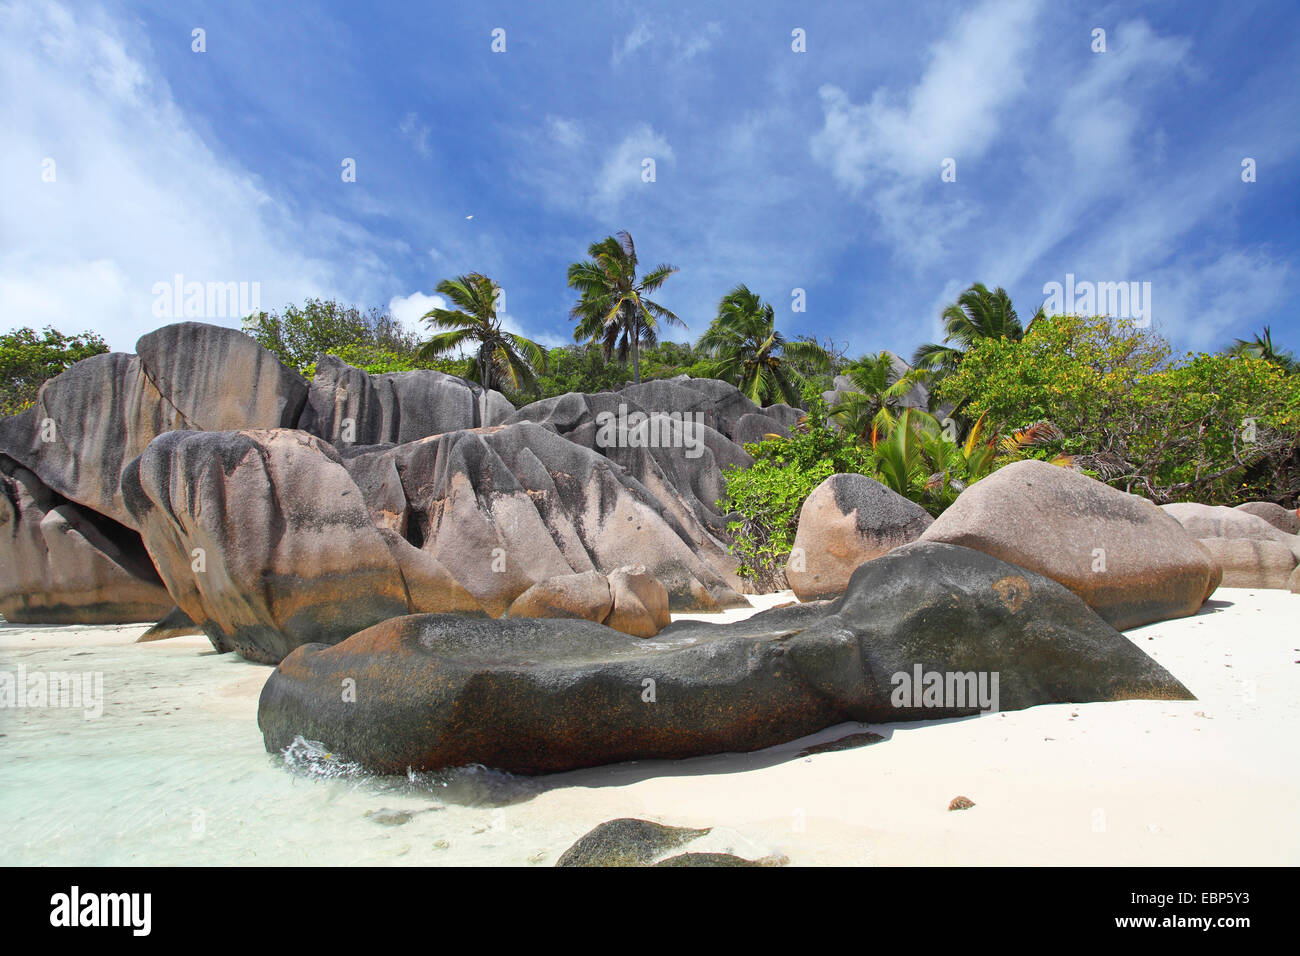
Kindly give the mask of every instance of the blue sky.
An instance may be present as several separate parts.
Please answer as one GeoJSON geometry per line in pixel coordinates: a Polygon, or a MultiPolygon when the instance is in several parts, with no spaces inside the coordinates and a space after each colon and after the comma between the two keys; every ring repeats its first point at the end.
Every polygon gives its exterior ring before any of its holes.
{"type": "Polygon", "coordinates": [[[659,298],[699,336],[726,290],[743,281],[775,304],[780,329],[832,338],[855,354],[886,348],[905,354],[938,334],[938,312],[973,280],[1006,287],[1026,320],[1055,280],[1151,282],[1153,323],[1180,349],[1212,349],[1271,324],[1275,339],[1300,350],[1300,315],[1293,305],[1300,244],[1300,28],[1290,3],[1108,3],[996,0],[976,4],[420,3],[0,2],[0,324],[96,329],[118,350],[165,321],[153,312],[160,281],[257,282],[263,309],[317,295],[389,308],[410,322],[429,308],[439,278],[480,270],[503,284],[510,325],[550,345],[572,340],[565,269],[593,241],[622,228],[633,233],[643,263],[679,266],[659,298]],[[356,182],[341,181],[343,159],[356,160],[356,182]],[[791,311],[794,288],[806,290],[806,312],[791,311]],[[792,51],[793,29],[806,31],[806,53],[792,51]],[[1256,161],[1256,182],[1241,181],[1245,157],[1256,161]],[[192,29],[205,30],[206,52],[192,51],[192,29]],[[644,158],[655,159],[655,182],[641,181],[644,158]],[[1093,52],[1093,29],[1105,29],[1106,52],[1093,52]],[[505,29],[505,53],[491,51],[495,28],[505,29]],[[955,159],[956,181],[941,180],[943,160],[955,159]]]}

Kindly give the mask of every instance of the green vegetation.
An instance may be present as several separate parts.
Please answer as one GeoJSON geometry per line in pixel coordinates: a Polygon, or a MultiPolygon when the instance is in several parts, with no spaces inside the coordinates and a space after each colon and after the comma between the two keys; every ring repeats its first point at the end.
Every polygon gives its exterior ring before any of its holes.
{"type": "Polygon", "coordinates": [[[373,308],[364,312],[333,300],[309,299],[301,308],[293,305],[286,306],[283,312],[261,312],[248,316],[243,322],[243,331],[275,355],[287,366],[310,378],[313,374],[317,355],[324,353],[336,355],[347,363],[370,372],[403,371],[424,366],[416,360],[420,344],[417,334],[404,329],[399,321],[383,310],[373,308]]]}
{"type": "MultiPolygon", "coordinates": [[[[783,401],[808,411],[789,437],[748,445],[753,467],[727,469],[724,507],[742,574],[766,588],[780,583],[803,503],[813,488],[835,472],[864,473],[938,516],[969,485],[1011,461],[1031,457],[1078,469],[1114,486],[1162,502],[1188,500],[1227,505],[1258,499],[1294,504],[1300,492],[1300,360],[1273,341],[1269,328],[1218,353],[1172,356],[1169,343],[1151,329],[1103,316],[1045,316],[1041,310],[1023,327],[1005,290],[975,283],[943,311],[945,341],[920,346],[905,375],[887,351],[848,361],[833,342],[804,337],[789,340],[777,329],[774,308],[741,283],[721,298],[716,316],[695,345],[657,339],[661,325],[683,325],[676,315],[650,298],[677,269],[664,263],[640,277],[632,237],[623,231],[589,246],[590,259],[570,266],[567,278],[580,297],[572,309],[577,344],[549,350],[500,326],[497,284],[479,272],[441,281],[436,290],[457,308],[431,310],[424,318],[435,332],[426,342],[379,308],[364,311],[319,299],[246,318],[244,330],[288,365],[310,377],[318,354],[327,353],[374,374],[434,367],[502,391],[515,403],[568,393],[618,390],[628,383],[686,375],[724,379],[760,405],[783,401]],[[853,383],[829,410],[819,396],[841,372],[853,383]],[[929,386],[931,411],[902,404],[917,382],[929,386]],[[940,403],[956,410],[942,421],[930,412],[940,403]]],[[[0,337],[3,413],[12,414],[32,404],[41,383],[79,359],[108,350],[99,336],[20,329],[0,337]]]]}
{"type": "Polygon", "coordinates": [[[787,439],[772,439],[744,446],[755,457],[752,467],[745,469],[733,465],[724,471],[726,495],[718,504],[732,516],[727,527],[733,538],[731,550],[740,560],[739,574],[767,590],[783,586],[783,569],[793,544],[800,508],[813,489],[833,473],[874,473],[871,451],[828,427],[824,402],[810,389],[803,394],[809,412],[787,439]]]}
{"type": "MultiPolygon", "coordinates": [[[[590,393],[616,390],[632,381],[633,373],[625,365],[605,355],[601,344],[577,344],[549,350],[546,371],[538,379],[541,398],[550,398],[570,392],[590,393]]],[[[641,352],[640,358],[643,381],[672,378],[685,373],[693,377],[705,377],[704,356],[699,350],[687,344],[662,340],[656,345],[641,352]]]]}
{"type": "MultiPolygon", "coordinates": [[[[921,345],[915,352],[911,363],[914,367],[938,373],[940,377],[955,370],[960,364],[966,352],[978,342],[988,339],[1021,340],[1025,331],[1007,293],[1000,287],[991,292],[983,283],[975,283],[960,295],[957,301],[945,308],[941,316],[946,332],[943,344],[929,343],[921,345]]],[[[1041,308],[1030,324],[1044,316],[1041,308]]]]}
{"type": "Polygon", "coordinates": [[[984,415],[995,427],[1010,431],[1049,421],[1058,437],[1037,447],[1035,457],[1069,455],[1076,466],[1111,485],[1163,502],[1186,500],[1229,505],[1254,498],[1284,500],[1300,491],[1300,377],[1268,360],[1247,355],[1190,354],[1171,361],[1168,343],[1153,331],[1107,317],[1060,316],[1037,321],[1022,340],[988,339],[976,343],[938,388],[942,399],[962,403],[969,414],[984,415]]]}
{"type": "Polygon", "coordinates": [[[11,415],[21,412],[33,404],[43,383],[81,359],[109,351],[105,341],[94,332],[66,335],[49,327],[38,333],[30,328],[25,327],[0,335],[0,415],[11,415]]]}
{"type": "Polygon", "coordinates": [[[452,279],[443,279],[435,289],[460,308],[456,310],[432,309],[423,318],[433,328],[439,330],[419,350],[418,357],[423,360],[433,360],[461,350],[468,344],[477,342],[476,355],[472,363],[473,379],[485,388],[537,394],[538,390],[538,373],[545,370],[547,358],[545,350],[535,342],[521,335],[503,330],[496,311],[500,287],[486,276],[474,272],[452,279]]]}
{"type": "Polygon", "coordinates": [[[1260,359],[1278,367],[1287,374],[1293,374],[1300,371],[1300,363],[1291,351],[1275,347],[1269,326],[1264,326],[1262,333],[1258,333],[1250,340],[1236,339],[1233,344],[1224,350],[1224,354],[1260,359]]]}
{"type": "Polygon", "coordinates": [[[589,260],[572,264],[568,271],[568,284],[579,292],[580,299],[570,312],[577,321],[574,336],[576,341],[602,342],[606,358],[617,348],[619,362],[625,362],[630,351],[633,363],[633,382],[641,383],[640,350],[642,346],[652,347],[658,342],[658,322],[685,327],[674,313],[647,297],[660,289],[668,277],[677,271],[675,266],[661,264],[638,279],[637,273],[638,261],[633,240],[625,230],[589,246],[589,260]]]}
{"type": "Polygon", "coordinates": [[[699,341],[699,346],[709,354],[711,361],[705,365],[709,376],[730,382],[755,403],[765,405],[781,402],[796,406],[806,380],[792,360],[797,359],[817,369],[830,368],[830,357],[817,343],[806,340],[789,341],[775,327],[774,308],[741,283],[722,298],[717,316],[699,341]]]}
{"type": "Polygon", "coordinates": [[[842,393],[842,399],[830,410],[833,419],[840,428],[859,442],[874,442],[891,431],[903,409],[902,400],[913,386],[914,376],[900,375],[894,364],[894,356],[883,351],[875,355],[863,356],[843,370],[843,374],[851,380],[854,390],[842,393]]]}

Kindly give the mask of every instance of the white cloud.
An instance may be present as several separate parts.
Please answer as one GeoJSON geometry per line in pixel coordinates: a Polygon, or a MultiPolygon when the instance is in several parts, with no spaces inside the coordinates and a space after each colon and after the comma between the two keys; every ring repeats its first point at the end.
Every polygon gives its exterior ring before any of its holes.
{"type": "Polygon", "coordinates": [[[427,328],[421,320],[423,316],[433,309],[445,309],[449,306],[441,295],[428,295],[420,291],[416,291],[407,296],[395,296],[388,302],[388,312],[401,322],[404,327],[411,330],[418,330],[427,328]]]}
{"type": "MultiPolygon", "coordinates": [[[[153,285],[183,273],[187,281],[259,283],[263,309],[317,295],[338,295],[340,282],[370,291],[385,280],[384,251],[369,235],[330,216],[285,206],[235,163],[217,154],[183,114],[147,56],[148,40],[133,23],[115,24],[100,10],[21,1],[0,7],[0,88],[21,93],[0,98],[0,127],[5,130],[5,147],[0,152],[0,182],[7,184],[0,208],[0,321],[6,326],[52,324],[65,331],[96,330],[117,350],[131,350],[137,337],[161,324],[153,313],[153,285]],[[338,246],[347,246],[354,275],[343,275],[328,261],[338,246]],[[41,182],[43,159],[55,160],[55,183],[41,182]]],[[[213,323],[238,326],[240,316],[202,316],[213,323]]]]}
{"type": "Polygon", "coordinates": [[[614,47],[611,57],[611,64],[616,66],[650,42],[653,36],[647,22],[639,19],[632,30],[624,37],[622,42],[614,47]]]}
{"type": "Polygon", "coordinates": [[[841,88],[828,84],[820,89],[826,124],[812,141],[813,156],[828,165],[839,181],[857,191],[882,172],[910,178],[933,177],[937,181],[942,160],[951,156],[960,162],[981,156],[997,140],[1001,115],[1011,100],[1025,89],[1025,51],[1032,39],[1031,29],[1039,6],[1038,0],[991,0],[960,18],[950,36],[931,46],[928,63],[921,80],[902,97],[878,88],[868,102],[856,106],[841,88]]]}
{"type": "Polygon", "coordinates": [[[412,145],[420,156],[427,158],[431,156],[432,152],[429,142],[432,131],[428,125],[420,122],[417,112],[410,112],[405,115],[398,128],[399,133],[412,145]]]}
{"type": "Polygon", "coordinates": [[[717,22],[710,22],[703,27],[674,37],[675,55],[676,61],[680,63],[693,59],[694,57],[711,49],[715,41],[723,35],[722,25],[717,22]]]}
{"type": "Polygon", "coordinates": [[[581,145],[585,140],[582,124],[578,121],[551,115],[547,115],[546,124],[551,137],[560,146],[571,149],[581,145]]]}
{"type": "Polygon", "coordinates": [[[630,189],[651,186],[643,180],[643,161],[648,158],[654,160],[657,180],[659,166],[675,163],[675,154],[667,139],[647,124],[641,124],[626,136],[611,152],[596,176],[592,198],[593,205],[598,212],[612,212],[630,189]]]}

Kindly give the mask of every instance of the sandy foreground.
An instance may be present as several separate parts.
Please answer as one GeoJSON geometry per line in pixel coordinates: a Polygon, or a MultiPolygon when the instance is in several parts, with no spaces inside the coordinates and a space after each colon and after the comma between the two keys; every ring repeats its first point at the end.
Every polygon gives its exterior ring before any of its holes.
{"type": "MultiPolygon", "coordinates": [[[[714,830],[688,850],[727,850],[746,857],[785,856],[791,865],[1068,864],[1099,865],[1296,865],[1300,860],[1300,596],[1279,591],[1223,589],[1194,617],[1134,629],[1126,635],[1191,688],[1197,701],[1056,705],[958,720],[878,725],[844,724],[769,750],[676,761],[646,761],[537,778],[521,778],[474,768],[402,779],[349,774],[328,762],[297,762],[266,753],[256,723],[257,697],[271,669],[219,654],[201,636],[135,645],[145,625],[91,628],[0,625],[0,671],[66,671],[103,675],[103,715],[91,718],[73,708],[0,709],[0,858],[11,864],[288,864],[551,865],[575,839],[600,822],[625,815],[714,830]],[[869,729],[887,739],[858,749],[800,757],[801,749],[869,729]],[[976,803],[964,812],[946,809],[957,794],[976,803]]],[[[786,594],[754,599],[764,606],[790,599],[786,594]]]]}

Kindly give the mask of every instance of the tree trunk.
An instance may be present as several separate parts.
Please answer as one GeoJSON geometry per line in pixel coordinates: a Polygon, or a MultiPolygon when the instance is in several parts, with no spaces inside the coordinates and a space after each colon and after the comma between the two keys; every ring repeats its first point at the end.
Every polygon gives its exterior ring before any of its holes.
{"type": "Polygon", "coordinates": [[[640,326],[638,322],[635,328],[636,334],[633,339],[632,345],[634,368],[634,383],[640,385],[639,362],[639,330],[640,326]]]}
{"type": "Polygon", "coordinates": [[[634,384],[640,385],[639,362],[639,343],[641,322],[638,314],[634,314],[634,319],[632,341],[632,349],[634,368],[634,384]]]}

